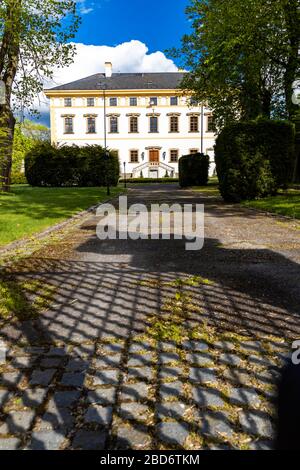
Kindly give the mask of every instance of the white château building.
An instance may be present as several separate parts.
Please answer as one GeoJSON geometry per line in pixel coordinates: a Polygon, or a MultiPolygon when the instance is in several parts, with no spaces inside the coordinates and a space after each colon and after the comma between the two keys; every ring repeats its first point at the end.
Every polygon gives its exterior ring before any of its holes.
{"type": "Polygon", "coordinates": [[[112,63],[106,62],[104,74],[100,73],[60,86],[45,91],[46,96],[50,98],[51,132],[52,143],[60,145],[84,145],[99,144],[118,151],[122,174],[126,173],[127,177],[149,177],[153,178],[169,176],[175,178],[178,174],[178,160],[183,155],[202,151],[211,157],[210,174],[214,173],[214,150],[215,138],[211,113],[207,107],[198,105],[182,94],[179,86],[184,74],[183,72],[164,73],[112,73],[112,63]]]}

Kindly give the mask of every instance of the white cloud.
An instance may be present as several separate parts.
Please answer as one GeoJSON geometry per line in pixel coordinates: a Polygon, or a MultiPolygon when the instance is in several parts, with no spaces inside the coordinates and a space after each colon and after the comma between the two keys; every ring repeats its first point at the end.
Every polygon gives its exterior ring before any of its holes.
{"type": "MultiPolygon", "coordinates": [[[[104,73],[104,61],[111,61],[113,65],[113,73],[124,72],[134,72],[138,73],[145,72],[175,72],[178,70],[174,62],[166,57],[164,53],[159,51],[148,54],[149,50],[145,44],[137,40],[134,40],[120,44],[113,47],[109,46],[88,45],[80,43],[75,43],[77,51],[74,62],[71,66],[54,70],[54,80],[45,84],[45,88],[49,88],[67,83],[98,73],[104,73]]],[[[48,107],[47,101],[45,97],[40,97],[40,102],[37,106],[41,112],[46,112],[48,107]]]]}

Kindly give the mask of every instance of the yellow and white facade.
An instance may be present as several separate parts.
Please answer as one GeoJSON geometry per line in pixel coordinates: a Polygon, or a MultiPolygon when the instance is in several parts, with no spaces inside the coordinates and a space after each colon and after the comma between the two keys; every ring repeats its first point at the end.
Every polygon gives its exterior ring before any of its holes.
{"type": "Polygon", "coordinates": [[[55,145],[70,145],[75,144],[80,146],[98,144],[118,151],[122,174],[126,173],[126,177],[176,177],[178,173],[178,160],[182,155],[202,151],[211,157],[210,174],[215,172],[214,157],[215,134],[213,130],[211,113],[207,107],[191,104],[191,100],[182,93],[175,84],[179,84],[183,76],[183,73],[153,74],[112,74],[112,65],[106,62],[106,73],[97,75],[45,91],[46,96],[50,99],[51,139],[55,145]]]}

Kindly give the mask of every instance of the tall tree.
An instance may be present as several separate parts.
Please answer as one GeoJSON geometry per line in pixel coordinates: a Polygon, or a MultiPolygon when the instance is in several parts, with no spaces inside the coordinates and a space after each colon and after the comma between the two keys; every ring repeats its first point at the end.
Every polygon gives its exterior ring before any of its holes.
{"type": "Polygon", "coordinates": [[[18,108],[30,107],[38,93],[42,91],[44,80],[53,78],[53,68],[67,65],[72,62],[75,51],[74,45],[66,42],[73,38],[78,27],[79,19],[76,13],[76,2],[72,0],[0,0],[0,79],[4,83],[5,99],[0,102],[0,190],[9,191],[12,156],[12,152],[15,123],[14,111],[18,108]]]}
{"type": "Polygon", "coordinates": [[[172,52],[183,59],[183,65],[192,71],[184,80],[183,87],[193,91],[196,99],[207,102],[214,112],[216,123],[220,128],[232,120],[251,119],[260,116],[268,117],[272,116],[291,117],[295,110],[292,101],[292,84],[300,70],[298,53],[300,46],[299,21],[299,0],[191,0],[186,12],[192,23],[192,33],[183,37],[181,49],[172,52]]]}

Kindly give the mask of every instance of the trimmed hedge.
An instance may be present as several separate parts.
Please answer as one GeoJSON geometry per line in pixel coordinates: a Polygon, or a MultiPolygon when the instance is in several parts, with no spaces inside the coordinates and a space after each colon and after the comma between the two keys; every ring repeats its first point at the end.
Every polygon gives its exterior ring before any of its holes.
{"type": "Polygon", "coordinates": [[[181,187],[198,186],[204,186],[208,184],[209,172],[209,156],[199,153],[195,154],[187,155],[181,157],[179,160],[179,182],[181,187]]]}
{"type": "Polygon", "coordinates": [[[215,155],[220,191],[225,201],[232,202],[239,202],[243,200],[249,200],[276,194],[278,188],[286,188],[292,177],[294,158],[294,128],[290,123],[283,121],[260,120],[253,122],[235,123],[224,128],[216,140],[215,155]]]}
{"type": "Polygon", "coordinates": [[[87,187],[104,186],[108,183],[112,186],[116,186],[119,180],[120,168],[118,157],[116,153],[112,151],[108,151],[108,158],[106,157],[104,148],[96,145],[82,147],[74,146],[53,147],[50,143],[42,142],[34,146],[25,156],[25,172],[28,183],[33,186],[67,187],[74,186],[87,187]]]}

